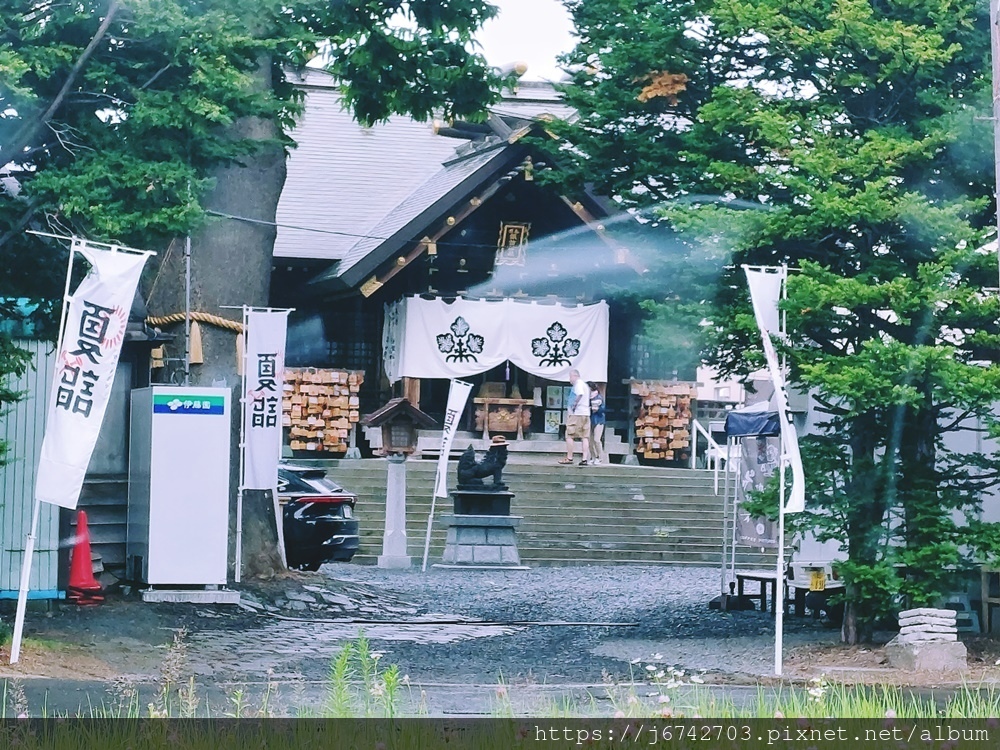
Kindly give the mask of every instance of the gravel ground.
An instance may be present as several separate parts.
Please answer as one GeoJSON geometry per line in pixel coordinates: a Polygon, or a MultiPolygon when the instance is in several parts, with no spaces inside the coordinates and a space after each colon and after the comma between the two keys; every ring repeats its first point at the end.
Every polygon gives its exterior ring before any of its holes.
{"type": "MultiPolygon", "coordinates": [[[[422,642],[418,639],[394,639],[389,631],[369,635],[391,659],[424,680],[492,682],[500,678],[529,681],[598,683],[604,670],[619,678],[630,674],[630,660],[658,661],[692,670],[727,673],[771,674],[773,669],[774,617],[760,612],[719,613],[706,605],[719,591],[718,569],[620,565],[542,568],[524,571],[430,570],[426,573],[329,564],[322,571],[331,579],[372,585],[418,607],[421,613],[438,613],[444,621],[461,615],[507,626],[482,637],[454,639],[447,643],[422,642]]],[[[786,617],[785,640],[788,647],[814,642],[835,643],[839,633],[810,619],[786,617]]]]}
{"type": "MultiPolygon", "coordinates": [[[[719,590],[718,569],[615,565],[545,568],[517,571],[444,570],[392,570],[333,563],[317,574],[293,574],[245,591],[245,599],[256,607],[145,604],[132,595],[89,610],[61,605],[52,617],[31,616],[28,635],[42,643],[63,644],[60,658],[32,650],[12,674],[105,679],[120,673],[144,680],[157,674],[174,631],[185,628],[188,670],[205,684],[302,680],[320,685],[327,679],[331,659],[363,629],[373,646],[420,684],[496,686],[501,679],[512,684],[593,685],[601,683],[604,673],[623,679],[643,669],[630,664],[633,658],[707,672],[727,682],[773,674],[774,619],[768,612],[721,613],[706,606],[719,590]],[[306,602],[332,601],[328,608],[306,602]]],[[[808,618],[785,618],[786,654],[800,644],[835,644],[838,633],[808,618]]]]}

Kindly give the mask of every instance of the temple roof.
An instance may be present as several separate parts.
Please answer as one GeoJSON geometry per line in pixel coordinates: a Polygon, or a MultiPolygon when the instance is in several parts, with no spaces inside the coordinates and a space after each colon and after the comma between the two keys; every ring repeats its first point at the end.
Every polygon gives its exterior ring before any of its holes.
{"type": "Polygon", "coordinates": [[[524,158],[525,149],[516,141],[534,121],[573,116],[551,83],[523,82],[493,107],[489,123],[472,127],[461,123],[448,127],[400,116],[370,128],[359,125],[345,108],[334,78],[322,71],[308,70],[294,82],[306,92],[304,113],[291,135],[299,146],[289,154],[287,179],[276,211],[278,228],[273,257],[331,262],[316,281],[347,287],[357,287],[377,265],[419,239],[430,217],[447,210],[490,179],[498,176],[524,158]]]}

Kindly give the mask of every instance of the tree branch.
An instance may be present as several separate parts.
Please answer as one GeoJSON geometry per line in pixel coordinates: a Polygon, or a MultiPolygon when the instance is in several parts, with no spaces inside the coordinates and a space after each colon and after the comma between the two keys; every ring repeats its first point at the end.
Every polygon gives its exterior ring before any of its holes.
{"type": "MultiPolygon", "coordinates": [[[[940,433],[950,432],[954,430],[969,417],[973,415],[971,410],[966,410],[950,424],[940,429],[940,433]]],[[[975,431],[976,428],[964,428],[967,430],[975,431]]]]}
{"type": "Polygon", "coordinates": [[[172,67],[173,63],[168,63],[168,64],[159,69],[150,79],[140,86],[140,90],[144,90],[151,85],[163,74],[172,67]]]}
{"type": "Polygon", "coordinates": [[[11,227],[7,232],[0,237],[0,249],[11,239],[17,234],[18,236],[34,215],[37,207],[38,202],[38,198],[33,198],[28,204],[26,210],[11,227]]]}
{"type": "Polygon", "coordinates": [[[6,151],[10,156],[5,157],[6,161],[16,159],[16,155],[22,152],[40,127],[47,124],[61,105],[82,70],[107,32],[116,14],[121,6],[119,0],[111,0],[108,10],[97,31],[71,69],[62,87],[43,114],[35,120],[31,120],[25,123],[14,138],[12,143],[0,149],[0,153],[6,151]]]}

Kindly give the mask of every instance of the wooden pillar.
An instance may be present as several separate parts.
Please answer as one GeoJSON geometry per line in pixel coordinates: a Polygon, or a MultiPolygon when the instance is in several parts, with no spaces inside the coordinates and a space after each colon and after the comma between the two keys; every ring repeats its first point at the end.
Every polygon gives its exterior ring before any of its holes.
{"type": "Polygon", "coordinates": [[[420,378],[402,377],[403,397],[413,405],[419,408],[420,404],[420,378]]]}

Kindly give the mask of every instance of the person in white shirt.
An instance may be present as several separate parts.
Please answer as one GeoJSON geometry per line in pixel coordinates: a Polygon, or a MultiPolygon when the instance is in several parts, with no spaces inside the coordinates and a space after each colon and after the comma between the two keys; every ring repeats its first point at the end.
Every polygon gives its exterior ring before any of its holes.
{"type": "Polygon", "coordinates": [[[586,382],[581,378],[578,370],[572,369],[568,375],[572,386],[572,395],[566,420],[566,438],[567,454],[565,458],[560,460],[560,464],[574,464],[575,439],[581,440],[582,448],[582,460],[579,465],[588,465],[590,458],[590,448],[589,444],[591,411],[590,406],[590,391],[586,382]]]}

